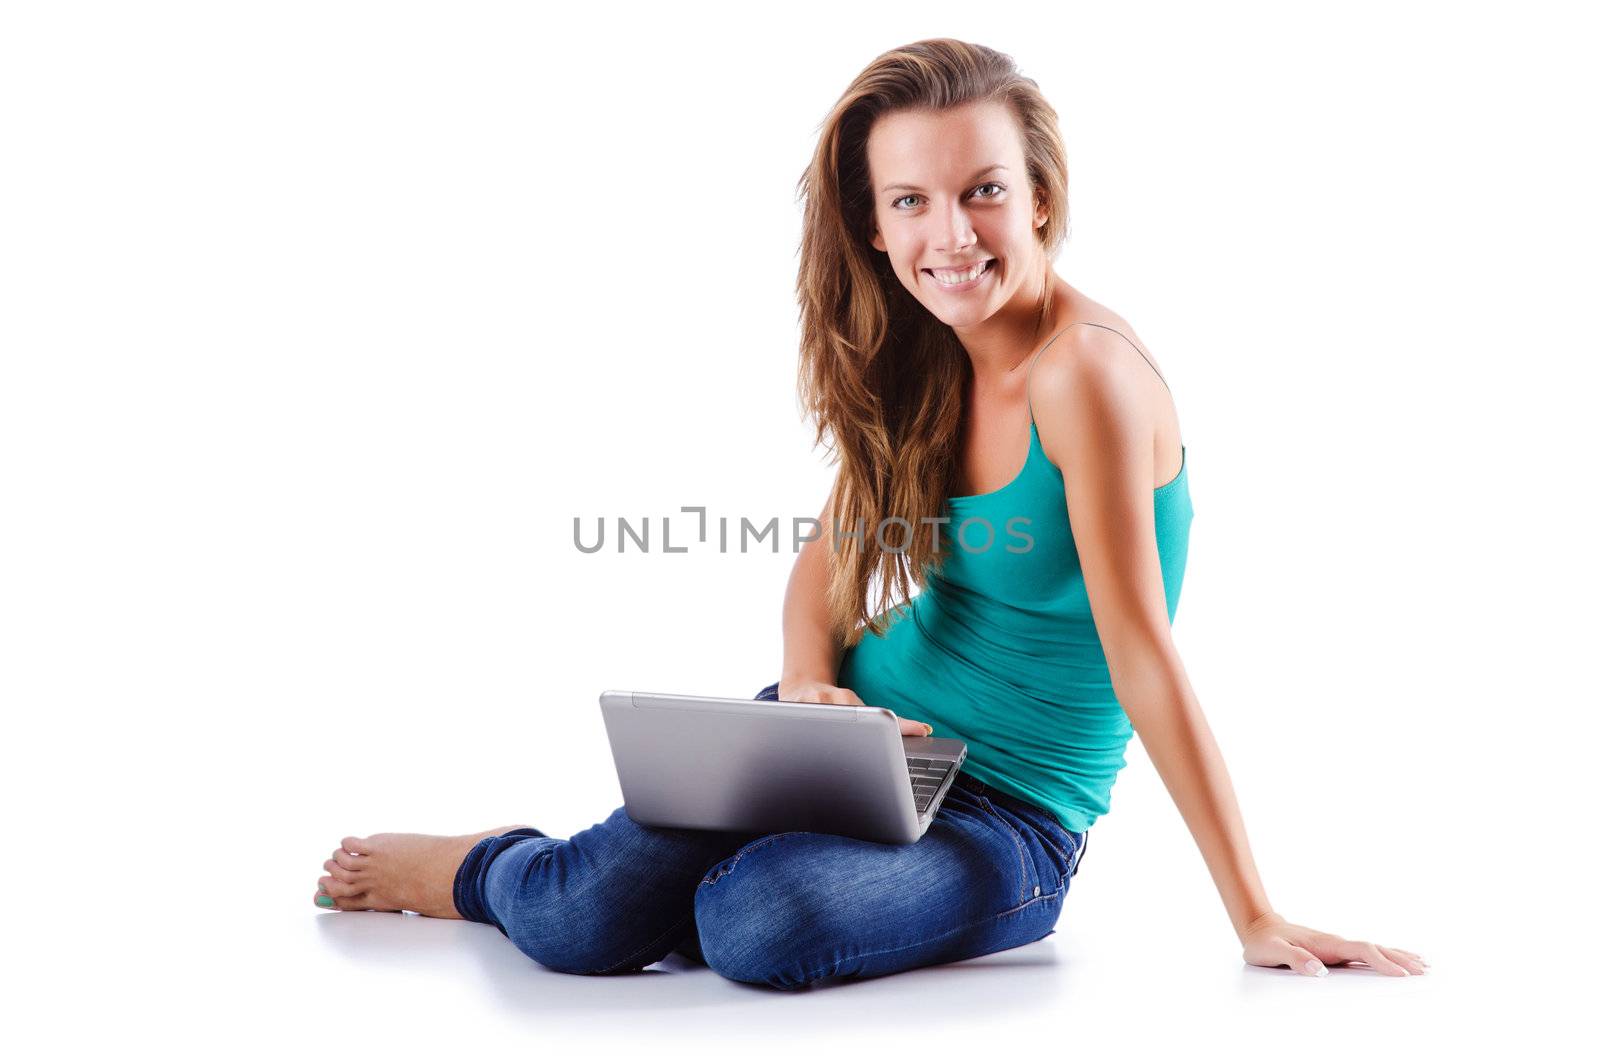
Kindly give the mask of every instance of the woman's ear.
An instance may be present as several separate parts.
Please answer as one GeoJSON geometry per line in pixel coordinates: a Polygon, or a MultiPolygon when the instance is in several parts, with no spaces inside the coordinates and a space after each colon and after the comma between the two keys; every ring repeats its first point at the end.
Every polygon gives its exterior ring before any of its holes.
{"type": "Polygon", "coordinates": [[[1038,228],[1043,226],[1048,220],[1048,210],[1044,204],[1036,201],[1035,220],[1035,227],[1038,228]]]}
{"type": "Polygon", "coordinates": [[[870,241],[873,247],[881,252],[887,252],[886,244],[876,226],[874,224],[870,241]]]}

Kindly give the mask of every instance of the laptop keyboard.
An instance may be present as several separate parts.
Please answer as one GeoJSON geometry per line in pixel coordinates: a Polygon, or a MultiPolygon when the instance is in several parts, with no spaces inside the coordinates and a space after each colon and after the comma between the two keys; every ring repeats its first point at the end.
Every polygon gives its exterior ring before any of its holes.
{"type": "Polygon", "coordinates": [[[919,815],[925,812],[946,778],[954,767],[954,763],[947,760],[938,760],[908,756],[907,761],[913,791],[916,810],[919,815]]]}

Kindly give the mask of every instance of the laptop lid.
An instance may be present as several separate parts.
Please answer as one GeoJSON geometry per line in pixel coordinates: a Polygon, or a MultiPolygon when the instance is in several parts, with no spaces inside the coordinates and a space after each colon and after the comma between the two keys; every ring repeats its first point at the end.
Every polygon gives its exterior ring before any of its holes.
{"type": "Polygon", "coordinates": [[[896,715],[889,708],[739,699],[612,690],[599,697],[628,816],[639,824],[743,832],[816,831],[890,843],[912,843],[927,830],[967,754],[964,741],[934,737],[902,737],[896,715]]]}

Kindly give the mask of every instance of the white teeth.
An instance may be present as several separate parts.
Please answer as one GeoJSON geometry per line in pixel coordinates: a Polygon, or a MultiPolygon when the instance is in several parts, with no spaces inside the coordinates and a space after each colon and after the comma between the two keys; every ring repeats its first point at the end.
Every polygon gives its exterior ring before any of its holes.
{"type": "Polygon", "coordinates": [[[960,272],[948,270],[931,270],[937,281],[946,286],[957,285],[974,279],[986,269],[988,262],[982,262],[960,272]]]}

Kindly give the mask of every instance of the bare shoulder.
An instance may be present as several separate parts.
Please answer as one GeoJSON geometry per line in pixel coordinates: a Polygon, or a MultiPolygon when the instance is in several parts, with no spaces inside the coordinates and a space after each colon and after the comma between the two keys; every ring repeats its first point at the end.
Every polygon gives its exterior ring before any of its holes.
{"type": "Polygon", "coordinates": [[[1072,315],[1066,318],[1066,333],[1061,336],[1062,341],[1070,340],[1081,349],[1096,350],[1126,350],[1131,345],[1164,380],[1164,375],[1148,345],[1124,317],[1103,305],[1075,292],[1070,308],[1072,315]]]}
{"type": "Polygon", "coordinates": [[[1029,402],[1048,456],[1055,441],[1070,432],[1094,436],[1127,431],[1137,426],[1153,429],[1154,406],[1145,383],[1152,372],[1116,331],[1079,325],[1062,334],[1038,357],[1028,382],[1029,402]]]}
{"type": "Polygon", "coordinates": [[[1030,394],[1036,397],[1042,387],[1059,398],[1067,398],[1075,391],[1088,395],[1097,391],[1104,397],[1107,388],[1122,390],[1128,398],[1142,392],[1141,381],[1148,379],[1164,384],[1166,380],[1142,339],[1124,318],[1094,303],[1090,303],[1058,331],[1057,336],[1038,357],[1029,384],[1030,394]]]}
{"type": "Polygon", "coordinates": [[[1054,461],[1075,443],[1100,449],[1117,448],[1147,453],[1158,483],[1165,481],[1182,460],[1175,407],[1163,374],[1138,333],[1122,316],[1086,299],[1079,299],[1056,338],[1038,358],[1027,387],[1045,454],[1054,461]]]}

